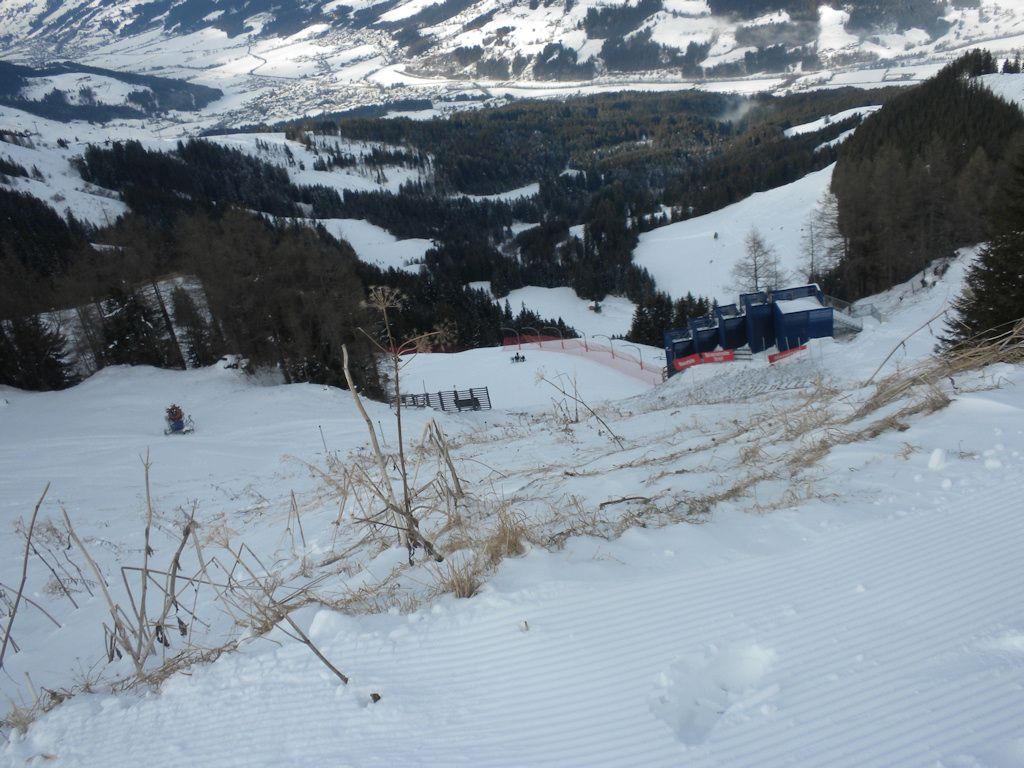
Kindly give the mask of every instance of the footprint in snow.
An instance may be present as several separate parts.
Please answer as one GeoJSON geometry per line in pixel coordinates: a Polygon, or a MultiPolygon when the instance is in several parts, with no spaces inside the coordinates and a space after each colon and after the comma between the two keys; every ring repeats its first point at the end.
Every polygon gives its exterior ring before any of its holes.
{"type": "Polygon", "coordinates": [[[743,643],[721,649],[711,644],[702,655],[684,656],[659,675],[657,686],[650,698],[650,706],[653,713],[670,727],[680,741],[688,745],[695,745],[704,742],[721,719],[737,722],[770,711],[770,700],[778,693],[779,687],[764,680],[770,673],[776,657],[774,650],[752,643],[743,643]]]}

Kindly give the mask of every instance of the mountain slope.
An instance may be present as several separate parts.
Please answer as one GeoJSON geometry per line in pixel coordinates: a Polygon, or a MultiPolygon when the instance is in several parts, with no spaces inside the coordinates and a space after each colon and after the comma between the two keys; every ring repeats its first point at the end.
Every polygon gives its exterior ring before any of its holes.
{"type": "MultiPolygon", "coordinates": [[[[796,754],[811,764],[889,766],[935,762],[1014,767],[1021,759],[1022,674],[1019,550],[1024,532],[1012,493],[1024,475],[1024,432],[1011,428],[1022,410],[1020,366],[1002,365],[939,384],[950,405],[928,415],[899,400],[874,416],[855,417],[878,391],[861,383],[893,346],[941,309],[958,286],[962,261],[922,290],[918,280],[875,299],[888,316],[851,343],[816,342],[808,355],[774,367],[761,360],[707,368],[625,399],[590,403],[625,443],[620,449],[593,418],[560,421],[543,402],[550,386],[524,384],[493,411],[440,417],[465,484],[525,519],[539,542],[492,573],[474,598],[430,597],[447,565],[406,568],[402,549],[375,541],[349,549],[366,531],[355,509],[338,518],[338,487],[279,455],[283,449],[333,473],[332,453],[358,462],[359,422],[345,393],[310,386],[252,387],[231,371],[165,372],[114,368],[68,392],[36,395],[7,390],[0,408],[0,449],[6,454],[3,501],[11,515],[26,514],[46,477],[57,481],[42,516],[51,517],[60,498],[109,576],[141,556],[142,503],[136,452],[151,445],[157,518],[154,563],[171,556],[184,499],[198,498],[201,536],[210,559],[245,541],[291,590],[311,581],[320,599],[343,602],[368,589],[381,589],[375,614],[307,607],[294,620],[352,682],[342,686],[303,644],[279,631],[166,682],[159,694],[81,694],[0,747],[2,766],[42,760],[64,765],[256,765],[321,763],[451,765],[454,755],[472,765],[789,765],[796,754]],[[169,396],[197,415],[198,432],[183,438],[159,437],[159,415],[169,396]],[[817,439],[846,435],[816,462],[806,457],[817,439]],[[672,523],[673,503],[683,516],[704,524],[672,523]],[[74,442],[91,445],[86,467],[74,442]]],[[[34,685],[71,686],[75,656],[95,675],[127,671],[123,662],[91,667],[104,650],[96,625],[106,606],[82,591],[75,611],[59,591],[43,592],[47,571],[33,561],[30,594],[63,620],[58,630],[29,605],[19,617],[12,674],[31,668],[34,685]]],[[[552,378],[577,376],[583,397],[608,395],[618,381],[555,351],[526,350],[526,365],[552,378]]],[[[494,349],[427,360],[459,385],[510,377],[506,352],[494,349]]],[[[465,536],[496,511],[467,501],[459,527],[437,534],[452,565],[469,558],[465,536]]],[[[186,604],[211,626],[196,625],[195,642],[207,648],[232,622],[201,593],[186,604]]],[[[922,359],[932,344],[926,330],[902,344],[886,372],[922,359]]],[[[8,531],[1,540],[4,584],[16,578],[20,537],[8,531]]],[[[396,437],[386,408],[369,404],[392,451],[396,437]]],[[[30,695],[14,674],[3,683],[16,700],[30,695]]],[[[409,411],[407,427],[418,435],[428,415],[409,411]]],[[[439,510],[426,519],[432,536],[447,524],[439,510]]],[[[187,642],[173,633],[169,654],[187,642]]],[[[620,396],[638,391],[623,378],[620,396]]],[[[417,385],[417,358],[406,374],[417,385]]]]}
{"type": "Polygon", "coordinates": [[[1010,54],[1024,30],[1024,13],[1009,0],[993,0],[951,8],[927,0],[899,5],[856,0],[836,9],[799,2],[705,2],[701,0],[646,0],[636,4],[523,0],[503,5],[490,0],[390,0],[378,3],[176,0],[130,3],[100,0],[65,3],[56,8],[35,1],[3,0],[0,4],[0,56],[23,61],[69,58],[115,69],[179,77],[219,88],[242,99],[217,105],[216,114],[234,124],[426,95],[436,98],[465,91],[483,99],[507,91],[509,85],[568,80],[577,85],[615,82],[625,87],[649,87],[659,81],[679,84],[710,79],[728,81],[728,88],[751,88],[734,82],[754,78],[756,89],[821,85],[852,71],[873,68],[872,81],[893,77],[892,67],[903,68],[896,79],[919,77],[918,66],[933,68],[981,40],[998,55],[1010,54]]]}

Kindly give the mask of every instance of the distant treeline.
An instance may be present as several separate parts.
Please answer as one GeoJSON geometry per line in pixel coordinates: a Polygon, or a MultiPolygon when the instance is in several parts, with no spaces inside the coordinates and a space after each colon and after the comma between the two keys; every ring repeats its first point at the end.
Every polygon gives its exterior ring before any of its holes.
{"type": "MultiPolygon", "coordinates": [[[[368,285],[399,287],[408,298],[398,320],[400,333],[416,334],[444,326],[451,349],[500,342],[502,325],[556,326],[571,335],[559,318],[542,318],[498,304],[466,283],[489,280],[497,297],[523,285],[570,286],[584,299],[602,299],[609,293],[628,296],[640,305],[634,337],[655,343],[659,324],[678,325],[709,306],[700,296],[672,302],[631,259],[641,231],[715,209],[754,193],[790,182],[832,161],[836,151],[827,144],[853,123],[837,123],[813,134],[786,138],[783,129],[852,107],[887,101],[893,92],[840,90],[783,97],[742,98],[712,94],[610,94],[560,102],[518,103],[427,121],[357,119],[301,122],[289,128],[289,136],[308,145],[325,168],[349,162],[307,134],[309,130],[380,144],[374,168],[393,163],[421,169],[420,180],[406,184],[399,193],[338,191],[330,187],[293,185],[285,168],[202,139],[183,142],[171,153],[153,152],[134,141],[89,147],[79,163],[82,178],[121,193],[132,213],[108,229],[96,231],[56,215],[44,204],[16,193],[0,192],[6,224],[0,232],[0,314],[5,320],[5,360],[14,360],[42,330],[23,327],[26,319],[52,307],[93,306],[104,320],[90,332],[97,361],[182,365],[182,352],[140,329],[167,325],[145,315],[148,303],[131,298],[156,277],[175,272],[199,277],[209,305],[191,312],[180,297],[182,317],[196,316],[193,344],[201,363],[226,350],[245,355],[256,364],[276,366],[288,380],[340,383],[340,344],[348,345],[363,388],[382,393],[363,330],[377,322],[361,305],[368,285]],[[432,239],[421,274],[380,270],[357,261],[350,248],[317,229],[287,221],[309,217],[366,219],[400,236],[432,239]],[[513,201],[472,199],[460,193],[491,193],[539,181],[537,195],[513,201]],[[523,221],[537,224],[513,237],[513,226],[523,221]],[[89,242],[117,246],[98,255],[89,242]],[[257,211],[279,219],[277,224],[245,211],[257,211]]],[[[25,364],[8,363],[6,381],[28,387],[25,364]]]]}
{"type": "Polygon", "coordinates": [[[956,248],[988,239],[993,207],[1005,190],[1015,162],[1024,150],[1024,117],[1018,107],[1003,101],[970,77],[997,72],[997,64],[989,53],[976,50],[946,67],[937,76],[899,95],[866,120],[842,148],[831,186],[839,201],[839,225],[844,241],[844,255],[836,269],[825,279],[829,290],[842,298],[854,299],[883,290],[911,277],[934,259],[951,255],[956,248]]]}
{"type": "Polygon", "coordinates": [[[309,381],[344,386],[341,345],[347,345],[353,375],[363,392],[383,398],[385,385],[379,378],[369,337],[380,337],[380,318],[365,307],[366,286],[381,284],[400,287],[407,299],[395,318],[398,335],[415,335],[443,327],[442,348],[457,349],[500,343],[502,325],[558,326],[567,338],[575,333],[560,320],[499,306],[488,296],[442,274],[382,271],[358,261],[349,246],[310,226],[274,222],[232,207],[179,211],[161,223],[131,213],[112,227],[87,233],[79,222],[62,220],[47,206],[31,197],[0,189],[0,309],[0,383],[30,389],[57,389],[75,383],[78,372],[69,365],[70,345],[75,344],[96,368],[118,364],[144,364],[163,367],[206,366],[227,352],[243,355],[255,367],[273,367],[288,381],[309,381]],[[155,278],[171,273],[196,275],[202,285],[206,306],[198,306],[188,292],[180,289],[154,304],[155,278]],[[72,309],[76,334],[72,335],[40,314],[54,308],[72,309]],[[105,243],[100,252],[90,246],[89,241],[105,243]]]}

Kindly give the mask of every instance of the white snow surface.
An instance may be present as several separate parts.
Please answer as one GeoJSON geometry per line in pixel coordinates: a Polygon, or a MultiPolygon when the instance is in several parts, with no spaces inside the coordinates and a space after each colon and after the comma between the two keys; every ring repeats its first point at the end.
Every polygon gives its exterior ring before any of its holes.
{"type": "MultiPolygon", "coordinates": [[[[16,530],[50,481],[40,523],[58,519],[63,504],[118,597],[125,600],[119,567],[141,564],[145,505],[140,455],[150,455],[155,518],[152,562],[166,566],[192,504],[209,559],[245,543],[288,590],[310,584],[328,601],[371,587],[395,598],[379,612],[348,612],[310,604],[292,617],[351,682],[343,686],[304,645],[276,629],[265,638],[248,637],[202,589],[181,604],[198,615],[191,640],[206,648],[236,638],[240,649],[170,677],[159,689],[111,694],[104,685],[129,669],[124,661],[106,664],[101,625],[107,609],[101,596],[76,588],[74,609],[38,557],[30,559],[26,595],[61,622],[58,629],[33,605],[20,606],[0,688],[14,702],[29,703],[32,690],[73,688],[88,676],[96,692],[76,695],[0,744],[0,766],[470,765],[475,766],[1020,766],[1024,760],[1024,568],[1024,517],[1018,491],[1024,481],[1024,367],[999,365],[939,382],[949,406],[895,416],[902,426],[868,438],[873,419],[894,415],[901,402],[860,420],[852,414],[876,392],[867,377],[904,371],[930,354],[973,251],[872,299],[886,321],[865,318],[865,330],[850,342],[816,341],[803,353],[773,367],[762,354],[747,362],[698,366],[656,387],[624,374],[603,348],[590,354],[524,346],[526,363],[510,363],[511,348],[414,356],[401,372],[404,392],[488,386],[494,410],[451,414],[406,409],[403,424],[409,446],[437,418],[470,495],[459,512],[485,528],[501,505],[529,525],[536,542],[485,575],[481,591],[469,600],[431,594],[439,565],[406,566],[404,549],[366,544],[365,510],[346,508],[339,520],[339,472],[365,452],[365,426],[346,391],[254,380],[220,366],[189,372],[113,367],[62,393],[30,393],[0,387],[0,579],[7,595],[20,579],[24,539],[16,530]],[[197,421],[194,435],[162,435],[163,408],[178,401],[197,421]],[[843,418],[842,439],[816,463],[805,457],[831,426],[815,427],[824,412],[843,418]]],[[[828,182],[826,170],[774,196],[770,192],[734,206],[719,234],[741,244],[749,224],[783,220],[789,208],[810,205],[828,182]]],[[[453,563],[469,556],[449,530],[455,519],[439,509],[422,520],[453,563]]],[[[390,407],[365,403],[386,452],[395,452],[398,436],[390,407]]],[[[38,544],[58,564],[66,552],[44,525],[38,544]]],[[[696,220],[658,230],[720,224],[696,220]]],[[[690,281],[669,290],[703,292],[690,281]]],[[[182,575],[198,569],[187,552],[182,575]]],[[[186,641],[171,632],[171,653],[186,641]]],[[[580,301],[566,296],[563,317],[580,301]]]]}
{"type": "MultiPolygon", "coordinates": [[[[603,334],[607,336],[624,335],[629,331],[636,305],[624,297],[608,296],[601,302],[601,312],[594,312],[587,308],[592,302],[579,297],[571,287],[549,288],[528,286],[510,291],[507,297],[495,300],[503,305],[507,299],[513,314],[517,314],[522,306],[534,311],[542,317],[554,320],[560,318],[578,331],[590,334],[603,334]]],[[[486,282],[480,285],[490,288],[486,282]]],[[[547,335],[550,331],[541,334],[547,335]]]]}
{"type": "Polygon", "coordinates": [[[800,298],[787,300],[776,300],[774,303],[783,314],[795,313],[822,308],[822,304],[814,297],[804,297],[800,298]]]}
{"type": "Polygon", "coordinates": [[[808,133],[812,133],[821,130],[831,124],[836,122],[840,122],[851,117],[871,114],[882,107],[878,105],[859,107],[846,110],[811,122],[786,129],[783,133],[788,137],[796,136],[808,133]]]}
{"type": "Polygon", "coordinates": [[[321,219],[308,221],[324,226],[327,231],[337,239],[347,241],[352,247],[361,261],[374,264],[384,269],[393,267],[415,272],[419,270],[425,254],[433,245],[432,241],[420,238],[398,239],[382,228],[363,220],[345,219],[321,219]]]}
{"type": "Polygon", "coordinates": [[[712,213],[660,227],[640,235],[634,254],[634,262],[650,271],[659,289],[677,299],[690,293],[716,299],[722,304],[735,303],[739,292],[731,276],[732,266],[746,255],[745,238],[755,228],[776,252],[781,266],[791,281],[799,282],[801,231],[829,186],[834,164],[793,183],[758,194],[712,213]]]}
{"type": "Polygon", "coordinates": [[[105,76],[86,73],[67,73],[44,77],[28,78],[28,84],[21,90],[21,96],[30,101],[39,101],[55,89],[65,92],[68,102],[74,104],[84,103],[80,96],[79,90],[86,87],[92,91],[95,104],[123,105],[128,103],[128,95],[135,91],[150,92],[151,88],[131,84],[105,76]]]}

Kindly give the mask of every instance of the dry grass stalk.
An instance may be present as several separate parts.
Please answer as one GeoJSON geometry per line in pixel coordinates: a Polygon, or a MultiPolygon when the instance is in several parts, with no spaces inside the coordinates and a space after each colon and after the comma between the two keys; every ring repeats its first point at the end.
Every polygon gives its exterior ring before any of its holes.
{"type": "MultiPolygon", "coordinates": [[[[26,595],[22,594],[21,600],[30,605],[44,615],[48,619],[58,628],[62,627],[61,623],[41,605],[26,595]]],[[[17,590],[0,581],[0,590],[6,590],[16,594],[17,590]]],[[[8,614],[13,608],[13,603],[8,603],[8,614]]]]}
{"type": "MultiPolygon", "coordinates": [[[[290,611],[300,607],[301,603],[293,598],[288,604],[275,600],[274,593],[278,583],[270,576],[258,577],[242,557],[243,551],[241,545],[237,554],[232,552],[236,559],[237,564],[246,571],[268,601],[262,605],[258,603],[254,605],[261,615],[272,621],[272,626],[277,625],[281,620],[287,623],[297,640],[302,643],[344,684],[348,684],[349,678],[328,659],[319,648],[289,615],[290,611]]],[[[255,553],[248,551],[255,557],[255,553]]]]}
{"type": "Polygon", "coordinates": [[[487,566],[492,568],[497,566],[505,557],[517,557],[522,555],[526,552],[528,543],[534,543],[523,515],[503,509],[498,512],[497,525],[491,535],[483,540],[479,548],[480,554],[487,566]]]}
{"type": "MultiPolygon", "coordinates": [[[[299,530],[303,548],[305,549],[307,545],[301,520],[301,517],[294,490],[290,491],[290,506],[288,522],[288,531],[291,532],[291,520],[294,516],[299,530]]],[[[294,540],[293,547],[294,549],[294,540]]]]}
{"type": "Polygon", "coordinates": [[[14,603],[11,610],[0,651],[0,669],[2,669],[7,648],[11,641],[11,632],[27,579],[28,563],[32,536],[39,510],[48,492],[50,485],[48,482],[34,508],[26,536],[26,544],[23,558],[21,578],[14,603]]]}
{"type": "Polygon", "coordinates": [[[999,362],[1018,363],[1024,360],[1024,318],[1017,321],[1007,330],[995,335],[986,336],[981,343],[968,342],[954,348],[939,356],[931,358],[907,372],[893,374],[880,381],[873,396],[857,411],[853,418],[859,418],[899,399],[918,386],[937,388],[939,382],[969,371],[974,371],[999,362]]]}
{"type": "Polygon", "coordinates": [[[134,657],[138,662],[146,658],[152,649],[151,642],[148,649],[144,649],[147,634],[146,627],[146,599],[149,580],[148,576],[149,558],[152,553],[150,539],[153,515],[150,476],[151,463],[148,451],[145,457],[141,459],[144,469],[145,492],[147,517],[144,533],[144,545],[142,573],[141,593],[137,616],[137,645],[134,657]]]}
{"type": "MultiPolygon", "coordinates": [[[[409,491],[407,470],[401,436],[401,429],[399,425],[399,437],[400,449],[398,465],[403,485],[403,498],[400,503],[396,497],[387,472],[387,460],[381,449],[371,420],[363,407],[349,370],[347,347],[343,344],[343,367],[352,397],[368,428],[381,479],[379,485],[370,482],[371,486],[380,493],[380,484],[385,488],[380,497],[394,518],[394,527],[398,530],[400,543],[409,551],[410,562],[416,546],[422,546],[425,552],[439,563],[443,558],[436,550],[433,544],[420,530],[419,523],[412,510],[412,499],[409,491]]],[[[402,413],[399,404],[398,413],[402,413]]]]}
{"type": "Polygon", "coordinates": [[[458,562],[451,560],[446,561],[443,566],[434,566],[434,572],[435,580],[433,590],[434,595],[451,594],[458,598],[470,598],[478,593],[484,582],[483,576],[484,568],[477,558],[473,557],[458,562]]]}
{"type": "MultiPolygon", "coordinates": [[[[143,675],[143,661],[133,654],[134,645],[131,640],[133,634],[125,623],[124,618],[124,613],[114,601],[109,591],[105,578],[74,529],[66,511],[62,505],[61,510],[69,535],[82,554],[94,575],[109,609],[114,628],[108,630],[110,634],[132,658],[138,677],[143,675]]],[[[111,651],[117,651],[112,644],[111,651]]]]}
{"type": "Polygon", "coordinates": [[[343,360],[343,370],[349,390],[358,411],[364,420],[368,430],[374,455],[376,457],[382,483],[386,489],[388,507],[392,512],[395,525],[399,532],[400,544],[408,550],[410,546],[409,532],[404,528],[394,495],[394,491],[388,478],[385,456],[380,446],[372,421],[366,411],[358,394],[355,383],[350,373],[347,346],[342,344],[343,360]]]}
{"type": "Polygon", "coordinates": [[[604,428],[607,432],[610,438],[617,444],[620,449],[624,449],[625,445],[623,441],[611,428],[606,421],[575,392],[571,393],[564,387],[560,384],[553,381],[542,375],[538,375],[538,380],[551,386],[564,396],[572,400],[578,405],[583,406],[604,428]]]}
{"type": "Polygon", "coordinates": [[[439,452],[449,470],[452,479],[454,494],[457,499],[465,496],[457,470],[450,454],[450,449],[447,441],[436,421],[431,419],[428,425],[430,440],[439,452]]]}
{"type": "MultiPolygon", "coordinates": [[[[407,528],[404,544],[408,550],[411,562],[414,546],[423,546],[424,550],[436,560],[440,557],[419,530],[418,522],[413,513],[403,431],[401,388],[401,369],[404,365],[403,355],[428,349],[432,342],[443,335],[443,331],[428,332],[400,342],[394,338],[388,310],[399,310],[405,298],[399,289],[386,286],[376,286],[369,289],[367,304],[381,312],[387,342],[383,344],[372,335],[361,329],[364,335],[391,362],[395,392],[395,421],[397,432],[398,449],[397,466],[402,485],[401,506],[392,503],[395,512],[405,520],[407,528]]],[[[343,345],[346,379],[352,387],[347,362],[347,349],[343,345]]],[[[382,476],[382,481],[387,481],[386,471],[382,476]]],[[[375,441],[375,450],[380,451],[375,441]]]]}

